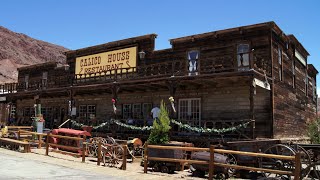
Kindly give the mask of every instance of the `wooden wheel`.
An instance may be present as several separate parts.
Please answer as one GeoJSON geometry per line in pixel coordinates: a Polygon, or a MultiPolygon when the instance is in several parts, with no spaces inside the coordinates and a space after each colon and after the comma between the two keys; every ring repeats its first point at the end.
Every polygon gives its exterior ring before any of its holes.
{"type": "Polygon", "coordinates": [[[308,177],[311,171],[311,157],[307,150],[306,150],[302,147],[299,145],[292,145],[291,147],[297,152],[301,154],[301,178],[308,177]]]}
{"type": "MultiPolygon", "coordinates": [[[[227,164],[236,165],[237,165],[237,161],[234,155],[230,154],[224,154],[229,158],[227,158],[226,162],[227,160],[227,164]]],[[[231,176],[235,175],[236,169],[232,168],[228,168],[227,171],[227,173],[228,177],[226,178],[233,177],[231,176]]]]}
{"type": "Polygon", "coordinates": [[[122,163],[123,148],[119,145],[106,145],[108,146],[103,146],[103,162],[104,164],[112,167],[116,167],[118,168],[122,167],[122,163]]]}
{"type": "MultiPolygon", "coordinates": [[[[295,169],[295,165],[293,161],[279,159],[269,158],[261,158],[259,164],[260,164],[260,168],[264,168],[269,169],[287,171],[291,171],[291,172],[295,169]]],[[[269,154],[281,155],[288,156],[293,156],[297,153],[292,148],[286,145],[281,144],[277,144],[272,146],[267,149],[266,149],[264,153],[269,154]]],[[[290,175],[282,174],[274,174],[266,172],[265,172],[262,174],[266,177],[270,178],[287,179],[291,179],[291,177],[290,175]]]]}

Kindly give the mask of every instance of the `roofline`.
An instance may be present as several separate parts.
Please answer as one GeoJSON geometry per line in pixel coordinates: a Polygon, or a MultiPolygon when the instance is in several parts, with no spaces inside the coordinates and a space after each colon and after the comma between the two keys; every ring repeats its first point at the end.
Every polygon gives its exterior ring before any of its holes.
{"type": "Polygon", "coordinates": [[[308,55],[307,56],[311,55],[309,53],[304,47],[293,34],[289,34],[288,37],[294,41],[294,43],[298,45],[298,47],[302,48],[303,51],[306,51],[304,52],[308,55]]]}
{"type": "Polygon", "coordinates": [[[270,21],[268,22],[260,23],[251,25],[243,26],[241,26],[233,28],[226,29],[215,31],[204,33],[187,36],[178,38],[171,39],[169,40],[171,44],[178,42],[183,42],[188,40],[192,40],[196,38],[204,38],[210,36],[216,36],[216,35],[230,32],[237,31],[245,29],[249,29],[253,28],[266,26],[267,27],[271,27],[276,24],[272,21],[270,21]]]}
{"type": "Polygon", "coordinates": [[[90,50],[93,49],[103,46],[111,46],[109,47],[115,46],[119,46],[120,44],[124,44],[133,43],[138,40],[150,38],[156,38],[157,36],[157,34],[153,33],[152,34],[148,34],[140,36],[138,36],[130,38],[122,39],[123,40],[112,41],[107,43],[91,46],[74,50],[72,50],[64,52],[65,55],[70,54],[76,53],[80,51],[90,50]]]}

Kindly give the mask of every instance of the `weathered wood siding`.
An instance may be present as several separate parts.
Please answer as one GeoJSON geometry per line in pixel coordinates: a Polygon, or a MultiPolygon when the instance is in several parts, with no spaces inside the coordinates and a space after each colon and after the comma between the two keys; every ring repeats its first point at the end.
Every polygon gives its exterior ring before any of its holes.
{"type": "Polygon", "coordinates": [[[306,66],[302,65],[294,56],[294,49],[290,46],[288,49],[280,43],[275,38],[272,46],[273,54],[273,61],[274,65],[273,69],[274,75],[273,74],[274,82],[274,128],[273,132],[275,138],[290,137],[295,137],[297,138],[306,136],[307,125],[310,121],[314,120],[316,113],[316,104],[313,100],[312,93],[312,86],[307,87],[308,94],[306,94],[306,86],[305,82],[307,69],[306,70],[306,66]],[[282,48],[283,75],[282,82],[280,79],[279,69],[281,67],[278,61],[278,47],[282,48]],[[293,63],[295,64],[295,69],[294,67],[295,75],[293,72],[293,63]],[[295,84],[293,80],[295,76],[295,82],[295,84]]]}

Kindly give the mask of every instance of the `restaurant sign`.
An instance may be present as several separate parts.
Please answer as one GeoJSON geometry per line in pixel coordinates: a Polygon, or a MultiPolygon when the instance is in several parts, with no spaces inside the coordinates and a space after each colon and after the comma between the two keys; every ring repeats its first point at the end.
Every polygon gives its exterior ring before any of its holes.
{"type": "Polygon", "coordinates": [[[136,67],[137,47],[129,47],[131,48],[126,48],[118,50],[110,51],[91,55],[79,57],[76,58],[75,74],[78,75],[92,74],[96,73],[95,76],[99,76],[101,72],[105,72],[107,74],[114,74],[115,72],[120,73],[120,69],[124,68],[128,68],[128,72],[133,72],[134,70],[133,66],[134,67],[136,67]]]}

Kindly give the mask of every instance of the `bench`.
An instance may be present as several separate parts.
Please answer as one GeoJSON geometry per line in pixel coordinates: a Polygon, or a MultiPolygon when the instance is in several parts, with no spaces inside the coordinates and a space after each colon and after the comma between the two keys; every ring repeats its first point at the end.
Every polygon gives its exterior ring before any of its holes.
{"type": "Polygon", "coordinates": [[[19,130],[32,131],[33,127],[31,126],[6,126],[8,127],[8,131],[9,137],[16,139],[22,138],[27,139],[31,138],[31,135],[27,133],[21,133],[19,138],[18,133],[19,130]]]}
{"type": "Polygon", "coordinates": [[[10,145],[11,149],[16,150],[18,150],[19,147],[22,146],[24,147],[24,151],[22,152],[26,153],[31,151],[30,148],[30,144],[27,142],[17,140],[8,138],[0,138],[0,147],[6,145],[10,145]]]}

